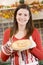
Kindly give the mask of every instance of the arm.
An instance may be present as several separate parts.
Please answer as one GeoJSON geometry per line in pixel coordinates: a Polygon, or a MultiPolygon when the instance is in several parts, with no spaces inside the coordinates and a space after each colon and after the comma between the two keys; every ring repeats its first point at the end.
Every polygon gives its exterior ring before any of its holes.
{"type": "Polygon", "coordinates": [[[33,38],[33,39],[36,43],[37,46],[32,49],[30,49],[30,52],[36,57],[40,60],[43,60],[43,51],[41,41],[40,35],[37,29],[33,32],[32,36],[33,38]]]}
{"type": "MultiPolygon", "coordinates": [[[[10,30],[8,28],[4,33],[3,42],[2,46],[4,46],[7,42],[9,40],[10,34],[10,30]]],[[[1,58],[4,62],[5,61],[8,59],[10,55],[5,54],[3,51],[3,48],[1,51],[1,58]]]]}

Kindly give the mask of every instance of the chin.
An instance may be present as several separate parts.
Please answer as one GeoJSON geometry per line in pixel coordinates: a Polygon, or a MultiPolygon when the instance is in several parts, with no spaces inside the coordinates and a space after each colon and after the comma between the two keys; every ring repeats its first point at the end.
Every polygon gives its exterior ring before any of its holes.
{"type": "Polygon", "coordinates": [[[25,23],[21,23],[23,24],[19,24],[22,25],[27,25],[25,23]]]}
{"type": "Polygon", "coordinates": [[[23,24],[23,22],[18,24],[24,25],[28,24],[24,22],[23,24]]]}

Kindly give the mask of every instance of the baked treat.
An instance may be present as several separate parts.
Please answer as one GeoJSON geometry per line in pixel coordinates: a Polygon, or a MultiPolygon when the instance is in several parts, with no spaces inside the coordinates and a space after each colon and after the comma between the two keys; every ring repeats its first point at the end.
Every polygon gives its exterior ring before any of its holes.
{"type": "Polygon", "coordinates": [[[28,49],[29,49],[32,44],[32,42],[28,39],[24,39],[26,40],[20,40],[16,41],[11,45],[12,49],[22,51],[28,49]]]}

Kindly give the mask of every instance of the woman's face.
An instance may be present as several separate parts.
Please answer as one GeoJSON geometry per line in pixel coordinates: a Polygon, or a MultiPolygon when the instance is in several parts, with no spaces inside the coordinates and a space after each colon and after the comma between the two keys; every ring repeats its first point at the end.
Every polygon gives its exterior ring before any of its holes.
{"type": "Polygon", "coordinates": [[[22,8],[18,10],[17,13],[16,17],[17,23],[23,25],[27,24],[27,23],[29,19],[29,11],[26,9],[22,9],[22,8]]]}

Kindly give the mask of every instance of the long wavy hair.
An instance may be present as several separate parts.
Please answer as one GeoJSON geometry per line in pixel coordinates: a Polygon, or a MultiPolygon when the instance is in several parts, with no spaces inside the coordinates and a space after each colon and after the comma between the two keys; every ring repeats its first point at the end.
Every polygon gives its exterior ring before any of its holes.
{"type": "Polygon", "coordinates": [[[11,28],[10,37],[14,34],[15,35],[17,33],[18,29],[18,24],[16,18],[16,17],[18,10],[23,9],[27,9],[29,11],[29,15],[30,17],[27,24],[26,23],[26,28],[25,28],[27,32],[26,37],[29,37],[32,33],[34,29],[33,23],[32,20],[32,15],[30,9],[30,7],[26,4],[22,4],[20,5],[15,9],[14,14],[14,18],[13,27],[11,28]]]}

